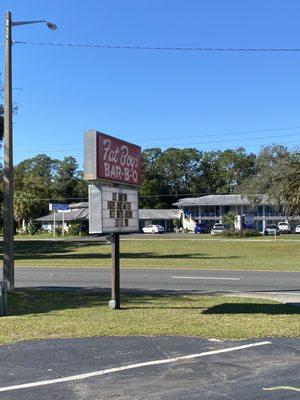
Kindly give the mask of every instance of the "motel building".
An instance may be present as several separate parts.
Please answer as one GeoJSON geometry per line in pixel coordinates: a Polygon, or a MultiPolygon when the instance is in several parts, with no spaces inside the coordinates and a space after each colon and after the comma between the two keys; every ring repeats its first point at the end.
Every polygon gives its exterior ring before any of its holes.
{"type": "MultiPolygon", "coordinates": [[[[206,223],[210,228],[217,222],[222,222],[222,215],[232,212],[239,216],[243,216],[252,215],[254,218],[254,229],[263,233],[266,226],[272,224],[277,224],[281,221],[287,221],[288,219],[284,214],[282,207],[272,207],[268,201],[268,196],[262,195],[259,204],[253,209],[249,200],[246,198],[238,194],[232,194],[228,195],[210,195],[194,198],[184,198],[173,204],[175,206],[179,207],[183,214],[183,229],[193,231],[196,223],[206,223]]],[[[289,221],[292,226],[298,224],[300,220],[300,214],[289,221]]]]}

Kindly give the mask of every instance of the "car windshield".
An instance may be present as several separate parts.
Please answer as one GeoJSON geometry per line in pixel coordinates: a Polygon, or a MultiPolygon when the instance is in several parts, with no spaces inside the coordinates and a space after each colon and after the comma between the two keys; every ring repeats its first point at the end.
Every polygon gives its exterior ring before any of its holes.
{"type": "Polygon", "coordinates": [[[276,229],[277,228],[276,225],[271,225],[267,226],[267,229],[276,229]]]}

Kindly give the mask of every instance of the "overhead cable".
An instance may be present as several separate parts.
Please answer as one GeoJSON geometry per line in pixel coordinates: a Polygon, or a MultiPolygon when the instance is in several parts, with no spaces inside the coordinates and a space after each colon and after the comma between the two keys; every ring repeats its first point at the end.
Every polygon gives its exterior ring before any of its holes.
{"type": "Polygon", "coordinates": [[[164,51],[202,52],[300,52],[300,48],[242,48],[220,47],[191,47],[151,46],[125,45],[101,44],[90,44],[68,43],[45,42],[25,41],[17,41],[17,40],[12,42],[13,44],[36,45],[45,46],[68,47],[86,48],[105,49],[137,50],[164,51]]]}

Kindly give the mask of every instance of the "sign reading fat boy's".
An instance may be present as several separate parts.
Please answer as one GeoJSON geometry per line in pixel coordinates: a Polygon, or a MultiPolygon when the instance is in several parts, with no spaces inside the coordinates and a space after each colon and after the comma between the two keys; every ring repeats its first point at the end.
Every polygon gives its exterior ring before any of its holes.
{"type": "Polygon", "coordinates": [[[109,181],[121,184],[139,186],[141,183],[141,148],[135,145],[94,130],[90,130],[85,133],[84,153],[84,178],[87,180],[100,180],[109,181]]]}

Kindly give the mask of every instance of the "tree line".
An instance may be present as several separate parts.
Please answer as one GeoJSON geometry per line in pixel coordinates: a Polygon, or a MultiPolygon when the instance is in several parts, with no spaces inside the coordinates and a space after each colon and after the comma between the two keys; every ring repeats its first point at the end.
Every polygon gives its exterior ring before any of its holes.
{"type": "MultiPolygon", "coordinates": [[[[246,152],[244,148],[231,149],[212,151],[202,151],[195,148],[185,148],[181,149],[173,147],[163,150],[159,147],[146,149],[142,153],[142,184],[139,191],[140,199],[140,208],[169,208],[182,197],[192,197],[213,194],[222,194],[239,193],[251,199],[253,205],[258,202],[261,194],[267,194],[272,205],[283,205],[288,214],[300,213],[300,156],[299,149],[289,150],[286,146],[273,144],[262,148],[258,154],[246,152]]],[[[14,212],[16,223],[20,224],[47,214],[49,202],[73,203],[71,202],[87,201],[87,184],[83,178],[83,172],[75,158],[67,155],[63,160],[54,159],[44,154],[39,154],[34,157],[23,161],[14,167],[14,212]]],[[[3,138],[3,106],[0,104],[0,143],[3,138]]],[[[3,169],[0,164],[0,200],[3,204],[3,169]]],[[[0,214],[0,224],[2,225],[2,205],[0,214]]]]}
{"type": "MultiPolygon", "coordinates": [[[[284,205],[289,213],[299,212],[300,177],[299,160],[299,153],[295,151],[290,151],[283,145],[272,145],[262,148],[258,155],[247,153],[244,148],[222,150],[216,151],[200,151],[194,148],[169,148],[163,151],[159,148],[145,149],[142,153],[142,184],[139,191],[140,199],[140,208],[169,208],[182,197],[195,197],[211,194],[221,194],[240,193],[252,199],[254,205],[259,199],[259,195],[265,193],[269,195],[271,203],[284,205]]],[[[24,160],[14,167],[14,212],[16,223],[19,227],[23,223],[47,214],[49,203],[53,202],[70,203],[87,201],[87,183],[83,178],[83,173],[74,157],[68,156],[62,160],[54,159],[44,154],[40,154],[32,158],[24,160]]],[[[0,194],[2,199],[2,188],[0,194]]]]}

